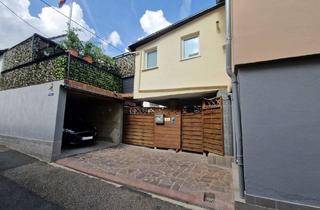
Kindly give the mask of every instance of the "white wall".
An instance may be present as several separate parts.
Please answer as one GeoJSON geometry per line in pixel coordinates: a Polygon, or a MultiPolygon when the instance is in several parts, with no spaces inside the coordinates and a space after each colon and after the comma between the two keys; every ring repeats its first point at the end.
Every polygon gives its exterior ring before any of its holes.
{"type": "Polygon", "coordinates": [[[227,89],[230,81],[225,71],[225,13],[224,7],[221,7],[160,37],[157,39],[142,46],[137,49],[138,53],[136,57],[135,77],[134,84],[134,98],[139,99],[145,99],[159,97],[201,92],[206,92],[221,89],[227,89]],[[182,48],[181,46],[182,38],[195,33],[199,33],[200,45],[200,56],[186,60],[181,59],[182,48]],[[145,70],[145,51],[156,47],[158,51],[158,68],[151,70],[145,70]]]}
{"type": "Polygon", "coordinates": [[[55,82],[21,88],[0,91],[0,141],[8,146],[36,156],[44,160],[51,160],[53,146],[54,142],[59,140],[56,136],[57,121],[59,102],[59,97],[61,94],[61,85],[64,81],[55,82]],[[53,87],[52,91],[49,89],[53,87]]]}

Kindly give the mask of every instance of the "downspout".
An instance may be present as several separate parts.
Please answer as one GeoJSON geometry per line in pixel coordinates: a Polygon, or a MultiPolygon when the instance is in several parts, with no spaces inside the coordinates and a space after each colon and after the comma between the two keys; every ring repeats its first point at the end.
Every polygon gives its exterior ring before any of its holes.
{"type": "Polygon", "coordinates": [[[240,197],[244,199],[244,179],[243,158],[243,154],[241,120],[240,110],[239,93],[239,83],[236,75],[233,71],[232,64],[232,39],[231,14],[232,16],[231,9],[231,0],[226,0],[225,4],[226,16],[226,71],[232,82],[232,108],[234,135],[233,133],[234,144],[236,148],[234,149],[235,153],[235,161],[239,168],[239,185],[240,197]]]}

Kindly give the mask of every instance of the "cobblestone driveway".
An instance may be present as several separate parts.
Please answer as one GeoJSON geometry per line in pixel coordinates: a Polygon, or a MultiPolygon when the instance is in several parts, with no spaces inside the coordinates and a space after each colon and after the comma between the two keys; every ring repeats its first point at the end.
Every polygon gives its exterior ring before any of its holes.
{"type": "Polygon", "coordinates": [[[207,158],[201,155],[181,152],[176,154],[174,151],[162,150],[157,150],[141,147],[125,145],[120,146],[64,159],[63,161],[75,161],[83,167],[94,169],[98,169],[108,174],[126,178],[132,180],[139,180],[161,187],[195,196],[202,200],[205,192],[215,193],[215,204],[210,206],[220,209],[233,209],[232,178],[231,169],[223,168],[208,164],[207,158]]]}

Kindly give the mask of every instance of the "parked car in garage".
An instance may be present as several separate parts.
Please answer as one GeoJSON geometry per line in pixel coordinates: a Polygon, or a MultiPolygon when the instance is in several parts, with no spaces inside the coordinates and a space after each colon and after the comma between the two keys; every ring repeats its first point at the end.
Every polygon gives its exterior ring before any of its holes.
{"type": "Polygon", "coordinates": [[[75,145],[88,144],[93,143],[96,138],[97,134],[97,130],[96,127],[87,122],[86,122],[82,119],[80,118],[76,120],[72,120],[72,122],[66,123],[63,133],[63,145],[75,145]]]}

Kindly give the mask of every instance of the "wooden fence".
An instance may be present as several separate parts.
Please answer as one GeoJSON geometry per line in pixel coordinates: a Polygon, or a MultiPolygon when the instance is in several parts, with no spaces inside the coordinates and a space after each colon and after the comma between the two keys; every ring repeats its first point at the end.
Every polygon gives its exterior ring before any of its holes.
{"type": "Polygon", "coordinates": [[[184,113],[186,114],[182,114],[182,150],[186,151],[197,152],[203,152],[203,131],[202,114],[200,113],[184,113]]]}
{"type": "Polygon", "coordinates": [[[205,102],[200,109],[195,112],[181,112],[181,110],[157,109],[145,109],[126,112],[124,118],[124,143],[142,146],[164,148],[181,149],[185,151],[196,152],[200,153],[207,152],[220,155],[224,155],[223,111],[222,100],[221,98],[216,98],[213,100],[209,100],[205,102]],[[154,121],[155,115],[163,114],[166,120],[164,125],[156,125],[154,121]]]}
{"type": "Polygon", "coordinates": [[[148,110],[143,112],[139,111],[134,111],[130,110],[124,114],[124,131],[123,142],[129,144],[141,146],[145,146],[152,147],[154,146],[154,113],[148,113],[148,110]]]}
{"type": "Polygon", "coordinates": [[[154,142],[154,146],[158,148],[163,148],[174,149],[179,150],[181,147],[181,114],[180,110],[160,109],[159,109],[155,111],[156,116],[157,115],[164,115],[165,119],[165,123],[162,125],[155,125],[155,130],[154,128],[155,135],[154,142]]]}

